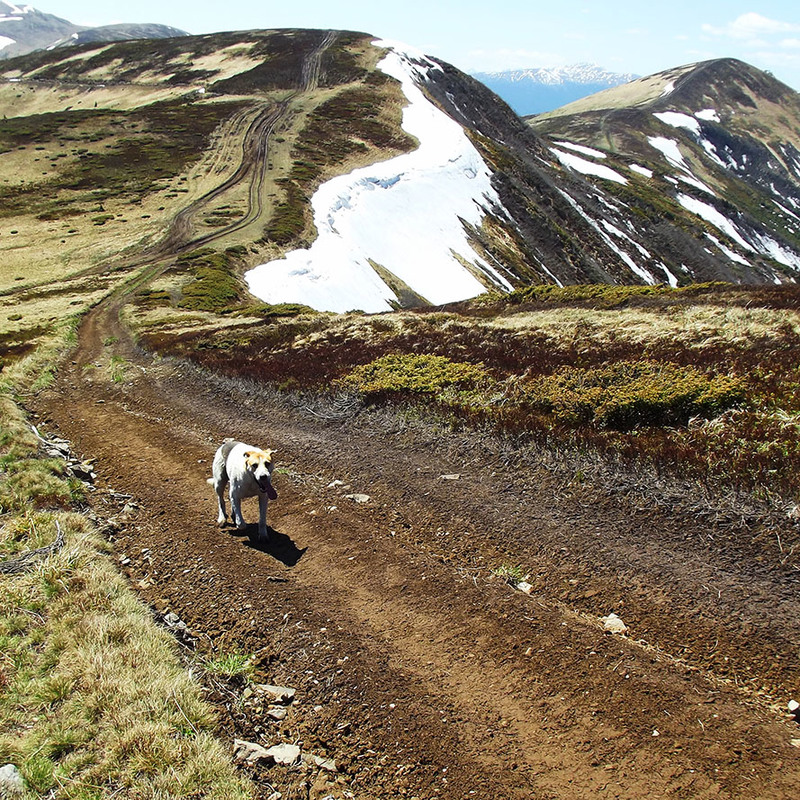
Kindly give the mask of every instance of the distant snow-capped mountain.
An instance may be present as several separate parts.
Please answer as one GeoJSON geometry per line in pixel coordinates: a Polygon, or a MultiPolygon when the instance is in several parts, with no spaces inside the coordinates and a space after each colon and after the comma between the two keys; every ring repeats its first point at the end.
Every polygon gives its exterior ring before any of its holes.
{"type": "Polygon", "coordinates": [[[473,77],[479,80],[503,99],[521,116],[543,113],[597,92],[628,82],[639,76],[629,73],[614,73],[594,64],[582,63],[565,67],[551,68],[530,68],[497,72],[473,73],[473,77]]]}
{"type": "Polygon", "coordinates": [[[104,26],[95,28],[78,25],[51,14],[42,12],[29,5],[20,5],[0,0],[0,59],[8,59],[35,51],[94,41],[114,41],[144,38],[164,38],[186,35],[184,31],[162,25],[146,25],[124,24],[104,26]]]}

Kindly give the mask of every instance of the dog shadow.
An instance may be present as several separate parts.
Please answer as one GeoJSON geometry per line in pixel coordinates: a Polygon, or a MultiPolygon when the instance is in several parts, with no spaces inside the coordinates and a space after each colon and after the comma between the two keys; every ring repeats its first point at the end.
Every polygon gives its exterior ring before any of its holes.
{"type": "Polygon", "coordinates": [[[289,567],[295,566],[303,556],[308,547],[299,549],[290,537],[268,526],[268,540],[259,539],[257,524],[250,524],[245,529],[234,531],[238,534],[246,535],[248,539],[244,542],[246,546],[269,555],[289,567]]]}

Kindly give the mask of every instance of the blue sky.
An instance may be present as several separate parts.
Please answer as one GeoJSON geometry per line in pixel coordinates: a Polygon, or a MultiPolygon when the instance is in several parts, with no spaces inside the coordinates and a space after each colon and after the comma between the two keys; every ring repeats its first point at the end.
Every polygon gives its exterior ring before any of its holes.
{"type": "Polygon", "coordinates": [[[769,71],[795,89],[800,91],[800,4],[795,0],[769,2],[704,0],[658,3],[647,0],[594,2],[567,0],[540,2],[517,0],[406,0],[391,3],[380,0],[289,1],[239,0],[212,3],[199,0],[138,0],[123,5],[102,0],[42,0],[33,4],[37,9],[81,24],[98,25],[119,22],[156,22],[174,26],[194,34],[252,28],[301,27],[357,30],[409,43],[468,72],[558,66],[590,61],[613,71],[646,74],[700,60],[732,56],[769,71]]]}

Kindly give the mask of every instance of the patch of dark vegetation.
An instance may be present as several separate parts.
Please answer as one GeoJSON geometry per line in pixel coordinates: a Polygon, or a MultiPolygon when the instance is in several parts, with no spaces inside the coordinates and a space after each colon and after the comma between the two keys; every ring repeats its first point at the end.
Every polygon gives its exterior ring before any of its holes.
{"type": "Polygon", "coordinates": [[[173,298],[169,291],[164,290],[142,289],[137,294],[133,301],[134,305],[141,308],[169,307],[173,305],[173,298]]]}
{"type": "Polygon", "coordinates": [[[187,358],[222,375],[246,377],[281,388],[325,394],[333,387],[357,392],[366,405],[387,403],[438,416],[455,426],[481,426],[517,439],[590,450],[632,464],[645,460],[661,470],[729,486],[800,499],[800,371],[795,354],[800,350],[797,314],[800,309],[800,288],[792,286],[747,287],[707,283],[673,291],[662,287],[532,287],[509,297],[486,298],[452,306],[448,312],[428,310],[396,317],[375,316],[351,319],[347,324],[325,315],[289,319],[271,318],[261,327],[245,326],[219,334],[195,333],[175,337],[151,332],[144,339],[145,346],[187,358]],[[704,324],[677,337],[657,332],[659,319],[700,306],[713,306],[755,316],[752,330],[712,336],[704,324]],[[503,315],[560,309],[570,310],[573,328],[562,334],[545,327],[508,327],[501,324],[503,315]],[[653,336],[645,341],[615,331],[628,307],[653,316],[653,336]],[[608,321],[574,322],[581,308],[608,315],[608,321]],[[768,310],[770,323],[763,330],[759,309],[768,310]],[[466,380],[439,379],[450,372],[466,380]]]}
{"type": "Polygon", "coordinates": [[[151,104],[128,113],[105,111],[71,111],[0,121],[0,148],[8,150],[35,143],[57,143],[62,146],[72,143],[108,141],[104,150],[77,148],[72,151],[73,158],[41,182],[32,182],[17,186],[0,186],[0,217],[31,213],[43,220],[61,219],[86,213],[85,205],[94,204],[96,211],[103,212],[96,202],[113,197],[129,197],[135,202],[145,195],[162,187],[164,181],[173,178],[202,156],[212,132],[220,123],[243,107],[243,102],[204,103],[200,101],[182,100],[151,104]]]}
{"type": "Polygon", "coordinates": [[[334,44],[324,51],[322,58],[320,85],[329,87],[362,81],[371,74],[361,65],[361,58],[358,49],[368,46],[373,38],[357,32],[340,32],[334,44]]]}
{"type": "Polygon", "coordinates": [[[77,164],[62,177],[61,184],[65,189],[88,190],[98,185],[113,195],[144,195],[156,189],[163,180],[173,178],[202,155],[211,133],[223,121],[242,106],[237,103],[226,103],[170,102],[156,103],[137,110],[128,116],[128,124],[137,123],[142,127],[139,135],[119,138],[106,153],[82,153],[77,164]]]}
{"type": "Polygon", "coordinates": [[[58,140],[65,141],[95,141],[100,128],[109,121],[118,117],[118,113],[107,111],[64,111],[51,113],[34,114],[22,117],[3,118],[0,122],[0,152],[5,152],[31,144],[42,144],[58,140]]]}
{"type": "Polygon", "coordinates": [[[21,358],[33,351],[38,344],[40,339],[52,331],[50,326],[37,325],[19,330],[0,332],[0,368],[21,358]]]}
{"type": "Polygon", "coordinates": [[[211,84],[209,89],[217,93],[240,94],[250,94],[285,89],[299,89],[302,85],[303,66],[310,55],[322,45],[326,34],[325,30],[297,30],[287,29],[263,33],[254,43],[249,55],[261,62],[249,70],[211,84]]]}
{"type": "Polygon", "coordinates": [[[800,289],[791,285],[777,286],[749,286],[719,282],[705,282],[674,288],[658,285],[577,284],[560,287],[550,284],[536,285],[522,288],[505,295],[483,295],[473,300],[450,304],[446,307],[461,314],[481,316],[498,314],[507,311],[512,313],[558,307],[608,309],[625,307],[663,309],[692,306],[700,303],[720,306],[753,307],[793,310],[800,310],[800,289]]]}
{"type": "Polygon", "coordinates": [[[237,258],[227,251],[219,252],[211,248],[203,248],[180,256],[172,269],[179,272],[190,271],[195,279],[182,287],[182,299],[178,302],[179,307],[192,310],[223,313],[240,304],[244,296],[243,286],[231,269],[237,258]]]}
{"type": "Polygon", "coordinates": [[[192,61],[214,53],[223,48],[238,44],[246,47],[264,36],[264,32],[235,32],[200,36],[131,40],[112,43],[88,43],[71,47],[67,50],[38,51],[6,61],[9,68],[22,70],[23,74],[34,73],[37,79],[89,83],[122,83],[139,80],[143,71],[155,71],[167,74],[184,71],[191,73],[190,81],[194,81],[196,72],[211,78],[216,72],[192,70],[192,61]],[[98,71],[103,73],[101,78],[96,75],[98,71]]]}

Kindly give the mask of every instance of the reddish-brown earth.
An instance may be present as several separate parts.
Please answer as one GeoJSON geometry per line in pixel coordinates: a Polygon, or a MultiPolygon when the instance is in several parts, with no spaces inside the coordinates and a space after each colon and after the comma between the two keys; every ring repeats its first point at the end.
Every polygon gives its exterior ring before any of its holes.
{"type": "MultiPolygon", "coordinates": [[[[55,386],[33,403],[43,429],[67,437],[83,457],[96,459],[97,489],[92,495],[98,514],[114,518],[113,543],[134,588],[159,616],[177,613],[199,652],[256,654],[255,682],[296,687],[297,699],[284,722],[272,722],[241,686],[217,684],[212,696],[222,709],[220,737],[271,743],[299,742],[305,751],[335,759],[339,773],[279,766],[248,768],[266,798],[276,789],[286,798],[651,798],[795,798],[800,786],[800,727],[784,711],[788,699],[800,696],[800,611],[795,521],[764,510],[710,502],[667,483],[629,477],[624,486],[588,475],[581,482],[530,452],[476,434],[452,432],[378,411],[332,420],[318,410],[290,408],[259,387],[243,388],[133,349],[108,302],[86,317],[72,363],[65,364],[55,386]],[[206,484],[215,447],[227,436],[276,449],[278,500],[269,505],[270,542],[254,542],[255,530],[217,529],[214,491],[206,484]],[[132,363],[123,382],[108,381],[106,370],[85,368],[101,360],[109,335],[119,336],[118,351],[132,363]],[[534,589],[528,596],[492,573],[501,565],[522,565],[534,589]],[[625,637],[604,633],[599,617],[617,612],[630,629],[625,637]],[[345,497],[355,492],[370,495],[366,504],[345,497]],[[114,493],[132,496],[127,511],[114,493]]],[[[245,517],[255,522],[256,508],[245,504],[245,517]]]]}

